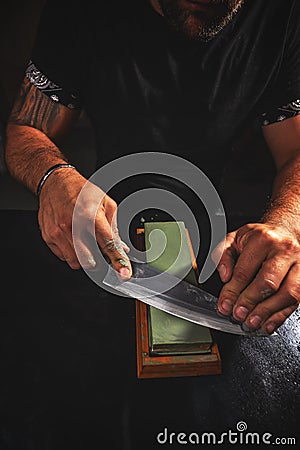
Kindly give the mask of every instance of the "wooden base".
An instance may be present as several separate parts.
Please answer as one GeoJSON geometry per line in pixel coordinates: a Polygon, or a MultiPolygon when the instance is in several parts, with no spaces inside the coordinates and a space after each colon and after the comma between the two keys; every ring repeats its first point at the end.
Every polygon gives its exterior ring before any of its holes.
{"type": "Polygon", "coordinates": [[[170,377],[193,376],[219,374],[221,373],[221,360],[217,344],[213,342],[211,353],[167,356],[151,355],[149,349],[149,335],[148,322],[147,305],[136,299],[136,344],[137,366],[137,374],[138,378],[151,378],[170,377]]]}

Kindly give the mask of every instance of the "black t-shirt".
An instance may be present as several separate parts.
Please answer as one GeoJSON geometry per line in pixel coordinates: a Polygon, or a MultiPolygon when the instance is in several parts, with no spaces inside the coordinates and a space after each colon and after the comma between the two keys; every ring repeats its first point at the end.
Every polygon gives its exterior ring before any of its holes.
{"type": "Polygon", "coordinates": [[[219,187],[224,169],[233,155],[257,174],[257,161],[265,159],[270,164],[269,158],[258,143],[262,123],[280,107],[300,98],[300,2],[296,0],[246,0],[234,19],[210,42],[189,42],[167,27],[166,20],[152,8],[149,0],[99,2],[68,1],[60,2],[48,0],[40,23],[32,56],[33,65],[51,81],[54,88],[47,91],[54,101],[60,101],[70,107],[81,105],[89,117],[95,131],[99,166],[117,157],[134,152],[153,151],[167,152],[181,156],[198,165],[219,187]]]}

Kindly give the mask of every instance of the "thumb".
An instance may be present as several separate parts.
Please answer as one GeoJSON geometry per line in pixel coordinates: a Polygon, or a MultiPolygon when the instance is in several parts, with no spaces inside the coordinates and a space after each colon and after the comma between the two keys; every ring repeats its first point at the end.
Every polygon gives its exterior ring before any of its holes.
{"type": "Polygon", "coordinates": [[[102,251],[109,259],[113,267],[118,273],[122,279],[129,279],[132,275],[132,269],[130,261],[128,255],[124,249],[124,245],[120,238],[119,234],[114,232],[113,231],[105,215],[101,215],[101,218],[97,218],[95,225],[95,233],[97,241],[102,251]]]}
{"type": "Polygon", "coordinates": [[[237,256],[237,252],[235,242],[236,232],[232,232],[227,235],[225,239],[219,243],[212,253],[212,258],[216,265],[221,279],[223,283],[227,283],[231,279],[233,271],[237,256]]]}

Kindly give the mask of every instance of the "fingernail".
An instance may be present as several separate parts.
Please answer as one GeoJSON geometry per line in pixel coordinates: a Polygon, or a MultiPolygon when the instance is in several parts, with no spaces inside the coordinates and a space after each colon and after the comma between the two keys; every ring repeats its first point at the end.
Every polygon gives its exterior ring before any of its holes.
{"type": "Polygon", "coordinates": [[[227,272],[226,266],[223,264],[221,264],[219,268],[219,274],[222,280],[226,278],[227,272]]]}
{"type": "Polygon", "coordinates": [[[276,328],[276,324],[272,323],[270,323],[266,326],[266,330],[268,334],[272,334],[275,330],[276,328]]]}
{"type": "Polygon", "coordinates": [[[129,261],[127,259],[121,258],[120,257],[119,262],[122,266],[127,267],[129,266],[129,261]]]}
{"type": "Polygon", "coordinates": [[[231,313],[232,309],[232,303],[228,300],[226,299],[221,302],[221,307],[222,311],[228,314],[231,313]]]}
{"type": "Polygon", "coordinates": [[[249,324],[254,328],[258,328],[261,324],[262,320],[259,316],[255,315],[256,316],[251,317],[249,321],[249,324]]]}
{"type": "Polygon", "coordinates": [[[92,256],[89,256],[88,258],[88,262],[90,265],[90,266],[94,267],[96,266],[96,262],[92,256]]]}
{"type": "Polygon", "coordinates": [[[130,270],[128,268],[124,267],[123,267],[118,270],[120,271],[118,271],[122,278],[129,278],[130,276],[130,270]]]}
{"type": "Polygon", "coordinates": [[[246,318],[249,312],[249,311],[246,307],[242,306],[240,306],[236,308],[233,315],[234,315],[235,318],[241,321],[244,321],[246,318]]]}
{"type": "Polygon", "coordinates": [[[248,327],[245,322],[242,322],[241,326],[242,330],[246,332],[250,332],[252,331],[251,328],[248,327]]]}

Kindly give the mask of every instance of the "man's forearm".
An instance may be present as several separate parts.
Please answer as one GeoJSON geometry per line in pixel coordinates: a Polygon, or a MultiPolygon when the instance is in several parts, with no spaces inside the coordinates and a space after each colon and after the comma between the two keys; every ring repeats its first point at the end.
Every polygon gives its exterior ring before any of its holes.
{"type": "Polygon", "coordinates": [[[55,144],[42,132],[35,128],[21,125],[9,124],[7,128],[7,133],[6,150],[5,154],[7,167],[10,173],[15,179],[23,184],[33,192],[36,192],[39,181],[46,171],[54,164],[66,162],[66,158],[55,144]]]}
{"type": "Polygon", "coordinates": [[[299,154],[285,164],[279,171],[275,179],[273,189],[272,197],[269,206],[261,221],[276,225],[282,224],[298,236],[299,241],[300,239],[300,154],[299,154]]]}

